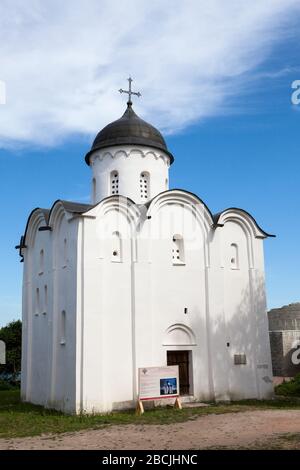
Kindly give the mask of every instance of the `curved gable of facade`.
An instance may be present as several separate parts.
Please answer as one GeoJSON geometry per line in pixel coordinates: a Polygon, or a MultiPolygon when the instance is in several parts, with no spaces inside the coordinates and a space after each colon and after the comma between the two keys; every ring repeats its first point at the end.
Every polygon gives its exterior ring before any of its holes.
{"type": "Polygon", "coordinates": [[[206,204],[195,194],[185,190],[179,189],[173,189],[162,192],[155,197],[146,205],[147,209],[147,217],[150,218],[154,217],[157,212],[164,206],[169,204],[176,204],[184,206],[191,208],[194,214],[202,215],[203,220],[207,229],[211,228],[214,224],[213,216],[210,210],[206,204]]]}
{"type": "Polygon", "coordinates": [[[20,254],[22,257],[22,249],[25,248],[30,241],[29,240],[34,236],[36,231],[43,225],[46,229],[52,230],[51,224],[54,222],[53,221],[58,210],[63,209],[67,213],[72,214],[76,214],[80,215],[85,212],[89,210],[92,206],[88,204],[84,204],[61,200],[56,200],[52,205],[51,209],[39,208],[39,207],[32,210],[27,220],[24,233],[21,237],[21,243],[16,247],[20,250],[20,254]]]}
{"type": "Polygon", "coordinates": [[[218,213],[213,216],[215,227],[222,227],[226,222],[230,221],[234,221],[247,228],[252,233],[255,238],[260,238],[275,237],[275,235],[270,234],[264,231],[258,224],[254,217],[249,213],[243,209],[239,208],[228,208],[218,213]]]}

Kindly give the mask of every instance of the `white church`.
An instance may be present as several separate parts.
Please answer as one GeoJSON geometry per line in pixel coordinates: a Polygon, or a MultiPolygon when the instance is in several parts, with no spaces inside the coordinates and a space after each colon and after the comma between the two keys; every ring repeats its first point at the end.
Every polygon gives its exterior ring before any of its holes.
{"type": "Polygon", "coordinates": [[[169,189],[169,171],[175,160],[160,132],[135,114],[132,105],[132,93],[130,79],[128,95],[127,108],[121,118],[109,124],[100,131],[85,159],[91,170],[91,205],[57,200],[50,209],[36,208],[31,212],[18,249],[24,265],[23,294],[22,400],[71,413],[108,412],[112,410],[134,407],[138,398],[138,368],[178,364],[182,401],[260,399],[271,398],[273,391],[265,289],[263,241],[269,236],[246,211],[233,207],[213,215],[201,198],[185,189],[169,189]]]}

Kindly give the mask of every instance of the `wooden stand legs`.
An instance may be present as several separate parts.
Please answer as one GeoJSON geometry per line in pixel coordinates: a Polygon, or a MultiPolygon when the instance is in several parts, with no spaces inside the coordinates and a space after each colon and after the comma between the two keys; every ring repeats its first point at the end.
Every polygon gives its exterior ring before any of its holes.
{"type": "Polygon", "coordinates": [[[141,415],[144,414],[144,408],[143,404],[141,400],[138,400],[137,403],[136,409],[136,413],[137,415],[141,415]]]}
{"type": "Polygon", "coordinates": [[[176,409],[180,409],[180,410],[182,409],[182,405],[179,397],[177,397],[175,401],[174,408],[176,409]]]}
{"type": "MultiPolygon", "coordinates": [[[[140,416],[140,415],[144,414],[144,409],[143,402],[140,400],[137,401],[136,410],[136,414],[140,416]]],[[[181,410],[182,409],[182,405],[181,402],[180,397],[177,397],[174,404],[174,408],[177,409],[181,410]]]]}

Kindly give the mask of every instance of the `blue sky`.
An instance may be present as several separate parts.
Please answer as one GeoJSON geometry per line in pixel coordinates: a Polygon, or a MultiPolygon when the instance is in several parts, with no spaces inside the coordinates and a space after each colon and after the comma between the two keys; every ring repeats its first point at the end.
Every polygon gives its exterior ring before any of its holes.
{"type": "MultiPolygon", "coordinates": [[[[247,63],[242,56],[235,62],[232,57],[239,57],[241,44],[237,44],[223,30],[224,22],[233,26],[233,19],[229,14],[220,27],[227,48],[218,51],[218,61],[207,58],[205,54],[185,57],[180,61],[170,58],[168,66],[175,72],[174,78],[166,79],[162,56],[160,79],[159,61],[153,69],[152,80],[146,79],[137,65],[145,65],[139,51],[115,44],[116,49],[124,59],[129,55],[132,61],[131,72],[135,79],[134,86],[144,94],[134,107],[138,114],[163,130],[169,148],[176,158],[170,170],[170,186],[190,190],[204,200],[213,212],[232,206],[244,208],[252,214],[263,229],[278,236],[265,241],[265,254],[268,306],[273,307],[300,300],[300,236],[300,196],[299,183],[300,169],[299,148],[300,107],[291,103],[291,83],[300,78],[300,34],[294,26],[300,21],[300,11],[292,1],[282,2],[274,0],[275,13],[270,17],[267,8],[261,12],[261,5],[271,3],[266,0],[256,4],[258,18],[264,18],[257,39],[248,50],[247,63]],[[203,61],[207,71],[200,76],[194,67],[203,61]],[[231,58],[229,68],[224,71],[228,54],[231,58]],[[186,79],[186,68],[192,78],[186,79]]],[[[18,67],[7,59],[7,53],[18,55],[25,48],[32,20],[37,30],[43,18],[44,11],[38,10],[33,19],[23,21],[20,36],[9,41],[11,49],[0,50],[6,59],[6,67],[0,69],[0,78],[6,81],[7,105],[0,105],[0,161],[2,220],[0,235],[1,257],[0,280],[0,325],[20,317],[22,268],[14,248],[24,230],[28,215],[34,207],[49,207],[57,198],[87,202],[90,192],[90,170],[84,161],[84,156],[97,130],[122,114],[125,104],[123,96],[118,96],[117,89],[126,85],[127,69],[112,61],[104,66],[94,80],[90,80],[90,68],[81,76],[82,90],[78,84],[74,93],[72,82],[64,79],[69,74],[69,68],[61,77],[45,75],[41,67],[39,78],[34,61],[19,65],[24,73],[17,78],[18,67]],[[92,106],[85,106],[85,100],[90,102],[98,86],[100,90],[92,106]],[[54,93],[60,79],[65,95],[54,93]],[[10,92],[18,90],[17,98],[10,92]],[[32,80],[31,68],[36,80],[32,80]]],[[[246,21],[251,12],[236,11],[236,2],[230,1],[233,11],[243,17],[249,40],[257,21],[246,21]]],[[[166,22],[165,38],[169,36],[170,42],[163,47],[172,51],[173,20],[170,16],[166,22]]],[[[49,50],[49,42],[40,40],[36,50],[36,60],[42,60],[43,49],[49,50]]],[[[136,30],[136,37],[145,45],[143,32],[136,30]]],[[[65,11],[65,24],[69,24],[69,11],[65,11]]],[[[49,16],[49,22],[56,26],[58,20],[49,16]]],[[[218,17],[215,11],[203,12],[208,15],[218,17]]],[[[99,66],[93,55],[93,67],[99,66]]],[[[209,49],[210,43],[198,47],[209,49]]],[[[91,27],[91,40],[96,33],[91,27]]],[[[79,51],[83,54],[88,44],[79,51]]],[[[195,8],[204,2],[195,2],[195,8]]],[[[38,32],[43,40],[44,32],[38,32]]],[[[85,18],[75,20],[84,22],[85,18]]]]}

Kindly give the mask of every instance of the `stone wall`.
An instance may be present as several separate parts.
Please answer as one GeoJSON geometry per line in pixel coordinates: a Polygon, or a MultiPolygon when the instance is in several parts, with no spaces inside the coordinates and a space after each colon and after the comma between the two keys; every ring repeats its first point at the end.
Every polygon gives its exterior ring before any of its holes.
{"type": "Polygon", "coordinates": [[[298,357],[300,358],[300,303],[296,303],[278,309],[274,309],[268,312],[270,341],[272,359],[273,375],[277,376],[291,377],[300,372],[300,364],[293,364],[292,355],[294,359],[298,357]],[[299,354],[295,351],[299,350],[299,354]]]}

